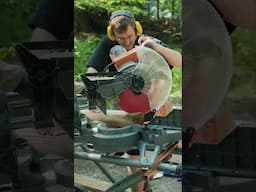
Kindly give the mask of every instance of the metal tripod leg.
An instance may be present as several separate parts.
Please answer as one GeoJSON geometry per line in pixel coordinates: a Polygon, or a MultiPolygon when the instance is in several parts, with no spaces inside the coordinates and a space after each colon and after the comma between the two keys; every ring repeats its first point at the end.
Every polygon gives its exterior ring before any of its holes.
{"type": "MultiPolygon", "coordinates": [[[[115,183],[116,181],[111,175],[99,162],[95,161],[93,161],[103,173],[112,183],[115,183]]],[[[87,146],[83,145],[80,146],[84,151],[89,152],[90,152],[90,150],[87,146]]]]}

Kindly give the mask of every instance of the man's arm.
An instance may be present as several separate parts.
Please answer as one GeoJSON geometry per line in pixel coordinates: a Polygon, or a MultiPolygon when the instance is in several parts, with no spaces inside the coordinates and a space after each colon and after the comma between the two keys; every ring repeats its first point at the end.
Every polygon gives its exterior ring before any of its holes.
{"type": "Polygon", "coordinates": [[[156,43],[154,46],[154,50],[161,54],[168,62],[170,66],[171,64],[174,67],[181,67],[182,65],[182,58],[180,53],[172,49],[165,47],[164,47],[161,45],[156,43]]]}
{"type": "Polygon", "coordinates": [[[88,67],[87,72],[88,73],[98,73],[98,72],[95,68],[91,67],[88,67]]]}
{"type": "MultiPolygon", "coordinates": [[[[44,29],[37,27],[34,29],[33,29],[30,40],[32,42],[36,41],[37,42],[51,41],[55,41],[57,40],[55,36],[51,33],[44,29]]],[[[38,56],[41,55],[47,54],[53,51],[54,50],[50,50],[44,49],[46,50],[32,50],[31,52],[36,55],[38,56]]]]}
{"type": "Polygon", "coordinates": [[[138,41],[138,43],[142,46],[148,46],[155,50],[156,51],[160,54],[167,60],[168,64],[174,67],[181,67],[182,65],[182,58],[181,54],[177,51],[174,50],[167,47],[165,47],[155,41],[154,38],[153,38],[149,36],[141,36],[138,41]]]}
{"type": "Polygon", "coordinates": [[[56,41],[56,37],[51,33],[44,29],[40,28],[36,27],[38,28],[35,28],[32,32],[30,41],[56,41]]]}

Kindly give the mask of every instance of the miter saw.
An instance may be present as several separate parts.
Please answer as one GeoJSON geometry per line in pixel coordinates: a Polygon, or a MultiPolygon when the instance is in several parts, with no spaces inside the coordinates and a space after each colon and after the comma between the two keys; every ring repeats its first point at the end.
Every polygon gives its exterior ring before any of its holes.
{"type": "MultiPolygon", "coordinates": [[[[78,131],[76,132],[75,139],[76,147],[81,147],[83,151],[75,151],[75,158],[94,160],[96,163],[103,162],[116,164],[124,166],[130,166],[144,168],[143,173],[136,173],[118,182],[114,181],[112,177],[107,174],[105,175],[115,184],[105,191],[122,191],[143,179],[150,179],[155,174],[157,170],[167,170],[180,175],[180,166],[161,162],[165,159],[177,148],[178,142],[181,138],[181,129],[180,116],[181,110],[175,110],[166,117],[175,120],[168,124],[159,124],[152,122],[146,125],[136,124],[127,125],[120,128],[115,128],[103,123],[93,125],[83,112],[82,108],[93,109],[100,109],[107,117],[108,113],[106,99],[111,98],[118,98],[117,102],[120,109],[129,113],[146,113],[152,111],[157,111],[167,100],[171,90],[172,82],[171,72],[168,64],[162,56],[150,48],[139,46],[130,51],[126,52],[121,46],[115,46],[110,53],[113,62],[109,65],[115,65],[117,72],[110,72],[87,74],[81,74],[85,87],[84,95],[76,96],[75,103],[75,117],[77,124],[78,131]],[[128,150],[139,150],[140,158],[139,160],[123,158],[119,156],[115,156],[116,153],[130,151],[128,150]],[[84,104],[79,104],[79,100],[85,96],[88,100],[88,105],[84,104]],[[93,149],[88,148],[89,142],[93,149]],[[151,155],[146,155],[149,151],[151,155]]],[[[107,171],[100,166],[104,173],[107,171]]]]}
{"type": "Polygon", "coordinates": [[[172,78],[170,69],[166,61],[161,55],[149,48],[139,46],[130,51],[126,52],[121,46],[116,46],[112,48],[111,53],[114,62],[110,64],[115,66],[118,72],[114,73],[83,74],[82,79],[85,85],[89,102],[89,110],[98,107],[106,114],[106,98],[118,97],[118,104],[121,109],[129,113],[140,112],[145,113],[154,110],[158,110],[166,101],[170,93],[172,84],[172,78]]]}

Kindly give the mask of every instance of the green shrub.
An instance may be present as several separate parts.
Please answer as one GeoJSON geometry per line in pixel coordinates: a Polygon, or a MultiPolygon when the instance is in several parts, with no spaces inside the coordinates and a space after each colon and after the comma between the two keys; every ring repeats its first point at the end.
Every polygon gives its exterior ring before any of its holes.
{"type": "Polygon", "coordinates": [[[89,59],[96,47],[100,40],[101,39],[93,35],[91,35],[84,38],[77,38],[77,36],[74,40],[75,49],[74,50],[74,58],[75,64],[74,71],[75,79],[78,80],[79,78],[79,74],[86,72],[87,69],[86,66],[89,59]]]}

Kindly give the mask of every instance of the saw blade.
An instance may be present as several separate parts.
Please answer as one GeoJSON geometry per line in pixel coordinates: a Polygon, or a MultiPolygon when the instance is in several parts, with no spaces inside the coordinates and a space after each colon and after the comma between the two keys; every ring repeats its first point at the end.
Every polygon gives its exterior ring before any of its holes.
{"type": "Polygon", "coordinates": [[[172,78],[170,69],[168,64],[162,56],[153,50],[147,47],[137,46],[136,50],[138,58],[138,62],[134,68],[131,73],[142,78],[144,82],[144,86],[142,90],[141,89],[141,94],[137,94],[133,93],[131,89],[129,89],[122,93],[119,98],[119,106],[124,110],[128,112],[143,112],[145,113],[154,110],[158,110],[166,101],[171,91],[172,83],[172,78]]]}
{"type": "Polygon", "coordinates": [[[182,119],[183,128],[192,127],[196,129],[203,125],[216,111],[222,102],[228,88],[232,73],[232,49],[230,39],[223,21],[220,16],[214,8],[208,1],[202,0],[183,0],[183,27],[182,31],[183,35],[183,70],[182,119]]]}

